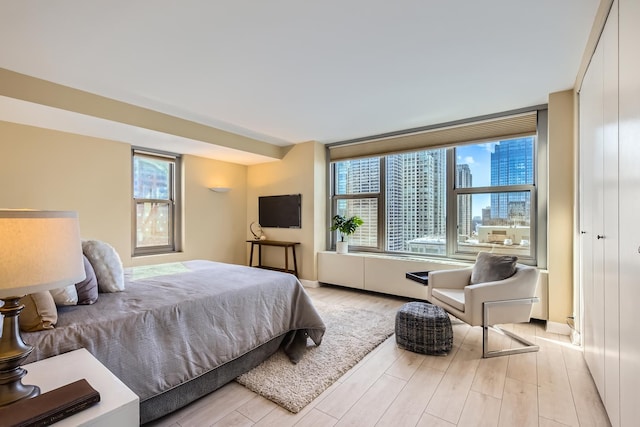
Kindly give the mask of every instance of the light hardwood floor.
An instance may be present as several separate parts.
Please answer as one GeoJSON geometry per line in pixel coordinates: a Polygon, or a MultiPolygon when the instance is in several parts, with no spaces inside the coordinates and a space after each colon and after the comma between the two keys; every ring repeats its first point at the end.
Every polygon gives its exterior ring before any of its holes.
{"type": "MultiPolygon", "coordinates": [[[[151,424],[155,427],[220,426],[434,426],[541,426],[606,426],[610,424],[580,349],[570,343],[568,337],[545,332],[541,323],[508,325],[515,331],[540,345],[540,352],[482,359],[482,329],[453,320],[454,347],[448,356],[429,356],[417,354],[397,348],[394,335],[385,341],[298,414],[292,414],[258,395],[233,382],[187,407],[151,424]]],[[[334,287],[308,288],[309,295],[315,300],[367,308],[394,316],[397,309],[408,300],[334,287]]],[[[510,340],[495,333],[491,338],[492,346],[510,346],[510,340]]]]}

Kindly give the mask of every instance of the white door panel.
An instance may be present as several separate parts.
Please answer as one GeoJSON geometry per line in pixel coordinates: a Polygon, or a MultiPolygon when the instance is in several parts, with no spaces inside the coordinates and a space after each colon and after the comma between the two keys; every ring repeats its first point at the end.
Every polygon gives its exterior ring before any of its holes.
{"type": "Polygon", "coordinates": [[[604,397],[604,317],[603,296],[602,239],[596,238],[602,234],[603,226],[602,200],[603,196],[603,174],[602,170],[603,148],[603,46],[599,44],[593,56],[583,82],[580,94],[580,195],[581,265],[581,286],[583,298],[583,340],[586,360],[600,394],[604,397]]]}
{"type": "Polygon", "coordinates": [[[620,0],[619,5],[619,131],[619,183],[620,195],[619,214],[620,226],[619,261],[620,283],[620,393],[621,426],[637,426],[640,419],[640,399],[637,394],[640,381],[640,302],[640,132],[640,0],[620,0]]]}

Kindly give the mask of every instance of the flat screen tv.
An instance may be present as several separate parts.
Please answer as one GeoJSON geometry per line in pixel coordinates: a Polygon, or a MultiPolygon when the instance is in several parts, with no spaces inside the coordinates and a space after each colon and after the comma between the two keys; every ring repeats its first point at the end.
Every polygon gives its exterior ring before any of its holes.
{"type": "Polygon", "coordinates": [[[258,201],[259,217],[258,222],[261,227],[272,228],[301,228],[301,194],[294,194],[292,195],[260,196],[258,201]]]}

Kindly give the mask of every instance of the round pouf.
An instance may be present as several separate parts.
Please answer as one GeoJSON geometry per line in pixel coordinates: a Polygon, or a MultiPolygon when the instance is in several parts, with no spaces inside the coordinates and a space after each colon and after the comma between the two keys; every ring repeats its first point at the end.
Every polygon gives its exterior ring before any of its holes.
{"type": "Polygon", "coordinates": [[[448,314],[440,307],[432,304],[420,302],[410,302],[403,305],[396,314],[395,329],[396,342],[399,347],[410,351],[423,354],[440,355],[448,353],[451,350],[453,342],[453,333],[451,323],[448,314]]]}

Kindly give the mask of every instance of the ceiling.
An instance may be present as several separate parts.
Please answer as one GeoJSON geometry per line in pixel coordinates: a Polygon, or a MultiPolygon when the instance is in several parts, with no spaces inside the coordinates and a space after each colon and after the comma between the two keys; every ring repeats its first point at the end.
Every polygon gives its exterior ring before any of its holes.
{"type": "MultiPolygon", "coordinates": [[[[21,1],[0,0],[0,68],[42,79],[279,146],[309,141],[328,143],[507,111],[546,103],[548,94],[573,87],[600,0],[540,0],[523,2],[510,0],[395,0],[332,0],[313,2],[300,0],[244,1],[199,0],[21,1]]],[[[273,159],[235,148],[140,127],[0,95],[0,120],[23,123],[247,164],[273,159]]]]}

